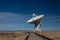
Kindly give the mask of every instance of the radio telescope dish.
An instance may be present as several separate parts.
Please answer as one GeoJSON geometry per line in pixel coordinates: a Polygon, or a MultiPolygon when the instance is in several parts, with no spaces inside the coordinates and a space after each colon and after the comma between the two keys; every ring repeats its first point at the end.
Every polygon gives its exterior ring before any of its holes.
{"type": "Polygon", "coordinates": [[[45,15],[40,15],[38,16],[34,14],[33,13],[33,18],[30,19],[26,22],[29,23],[36,25],[35,26],[34,32],[41,32],[41,29],[40,31],[41,23],[40,25],[41,20],[44,16],[45,15]]]}

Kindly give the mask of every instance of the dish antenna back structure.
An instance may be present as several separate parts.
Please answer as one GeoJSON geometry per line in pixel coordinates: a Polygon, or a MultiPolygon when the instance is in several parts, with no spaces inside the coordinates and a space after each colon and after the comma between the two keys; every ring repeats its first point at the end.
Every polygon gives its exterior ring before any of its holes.
{"type": "Polygon", "coordinates": [[[45,15],[40,15],[38,16],[33,13],[33,17],[26,22],[29,23],[36,25],[35,26],[34,32],[41,32],[40,28],[41,26],[41,20],[44,16],[45,15]]]}

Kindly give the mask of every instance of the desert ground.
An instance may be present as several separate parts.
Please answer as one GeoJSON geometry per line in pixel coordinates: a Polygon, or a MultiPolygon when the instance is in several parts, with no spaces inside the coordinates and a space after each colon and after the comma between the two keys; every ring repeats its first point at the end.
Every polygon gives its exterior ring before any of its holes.
{"type": "MultiPolygon", "coordinates": [[[[0,32],[0,40],[21,40],[29,34],[28,32],[0,32]]],[[[60,40],[60,31],[43,31],[45,32],[41,32],[37,34],[43,35],[52,39],[56,40],[60,40]]]]}
{"type": "Polygon", "coordinates": [[[25,36],[29,33],[25,32],[0,32],[0,40],[23,40],[21,39],[25,37],[22,36],[25,36]]]}
{"type": "Polygon", "coordinates": [[[56,40],[60,40],[60,31],[43,31],[45,32],[37,33],[43,35],[51,39],[56,40]]]}

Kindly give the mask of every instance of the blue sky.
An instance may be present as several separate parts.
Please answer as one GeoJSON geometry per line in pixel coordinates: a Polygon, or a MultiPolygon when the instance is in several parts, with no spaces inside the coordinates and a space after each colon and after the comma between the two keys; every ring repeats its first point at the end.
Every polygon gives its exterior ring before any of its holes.
{"type": "Polygon", "coordinates": [[[33,30],[34,29],[34,25],[32,24],[28,24],[27,21],[28,19],[32,18],[32,14],[35,13],[37,15],[45,14],[43,15],[45,15],[43,19],[42,20],[41,24],[42,24],[41,30],[60,30],[60,1],[58,0],[0,0],[0,30],[33,30]]]}

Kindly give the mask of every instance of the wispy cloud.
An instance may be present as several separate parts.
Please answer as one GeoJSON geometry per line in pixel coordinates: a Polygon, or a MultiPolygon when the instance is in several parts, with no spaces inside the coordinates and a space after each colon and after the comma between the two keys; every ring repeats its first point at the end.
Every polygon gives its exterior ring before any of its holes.
{"type": "Polygon", "coordinates": [[[45,17],[45,21],[52,22],[60,22],[60,16],[56,16],[58,15],[54,16],[51,16],[45,17]]]}
{"type": "Polygon", "coordinates": [[[13,13],[3,12],[4,13],[0,13],[0,19],[15,19],[13,20],[18,19],[22,19],[30,15],[25,15],[13,13]]]}
{"type": "Polygon", "coordinates": [[[4,18],[11,17],[15,17],[19,16],[19,15],[12,13],[2,12],[4,13],[0,13],[0,18],[4,18]]]}
{"type": "Polygon", "coordinates": [[[12,30],[17,29],[25,29],[22,27],[25,27],[27,23],[27,19],[30,17],[28,17],[29,15],[17,14],[18,13],[14,14],[16,13],[11,13],[3,12],[5,13],[0,13],[0,29],[2,30],[6,29],[4,30],[10,29],[14,29],[12,30]]]}
{"type": "Polygon", "coordinates": [[[21,23],[26,22],[29,17],[28,16],[30,15],[26,15],[14,13],[3,12],[5,13],[0,13],[0,24],[9,23],[9,24],[12,23],[19,23],[20,22],[21,23]]]}

